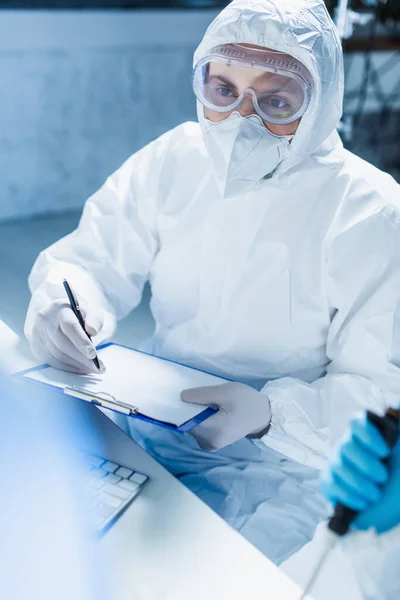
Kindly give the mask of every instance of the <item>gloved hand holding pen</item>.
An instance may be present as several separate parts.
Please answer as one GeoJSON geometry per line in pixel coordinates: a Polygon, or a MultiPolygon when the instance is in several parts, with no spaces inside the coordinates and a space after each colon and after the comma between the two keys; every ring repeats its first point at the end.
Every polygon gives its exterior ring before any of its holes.
{"type": "Polygon", "coordinates": [[[115,317],[111,312],[101,291],[88,274],[65,264],[62,269],[55,269],[49,273],[47,280],[35,290],[32,296],[25,325],[25,334],[37,359],[56,368],[81,374],[100,373],[104,372],[104,365],[100,362],[99,370],[93,360],[97,354],[95,346],[110,338],[115,328],[115,317]],[[63,282],[64,272],[70,282],[72,292],[79,307],[83,320],[84,330],[81,322],[74,312],[63,282]]]}
{"type": "MultiPolygon", "coordinates": [[[[104,365],[100,362],[100,370],[97,369],[93,362],[96,352],[94,343],[89,339],[72,310],[66,297],[55,300],[38,312],[31,331],[28,337],[33,352],[37,359],[51,365],[56,368],[81,374],[104,372],[104,365]]],[[[93,337],[99,334],[103,326],[104,318],[101,311],[92,308],[88,311],[84,305],[81,309],[85,320],[85,328],[88,334],[93,337]]]]}
{"type": "Polygon", "coordinates": [[[400,442],[399,440],[389,456],[389,450],[379,431],[367,419],[365,415],[352,419],[348,434],[338,445],[336,453],[323,475],[321,487],[324,494],[334,506],[339,502],[361,512],[352,524],[353,528],[365,530],[374,527],[378,533],[384,533],[400,524],[400,442]],[[381,462],[387,457],[387,465],[381,462]]]}

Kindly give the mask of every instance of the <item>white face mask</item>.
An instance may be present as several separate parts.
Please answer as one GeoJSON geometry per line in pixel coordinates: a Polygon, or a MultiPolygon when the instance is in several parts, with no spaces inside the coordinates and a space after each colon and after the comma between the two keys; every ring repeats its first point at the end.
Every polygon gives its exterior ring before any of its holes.
{"type": "Polygon", "coordinates": [[[251,191],[263,183],[263,179],[269,176],[290,152],[290,142],[294,135],[277,137],[266,128],[258,115],[243,117],[237,112],[233,112],[228,118],[216,123],[207,120],[204,116],[202,105],[198,103],[198,116],[206,147],[212,162],[218,187],[223,198],[233,197],[251,191]]]}

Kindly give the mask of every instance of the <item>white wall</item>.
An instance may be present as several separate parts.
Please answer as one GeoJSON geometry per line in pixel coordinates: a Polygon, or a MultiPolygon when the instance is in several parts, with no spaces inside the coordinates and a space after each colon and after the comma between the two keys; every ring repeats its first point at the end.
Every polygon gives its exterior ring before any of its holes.
{"type": "MultiPolygon", "coordinates": [[[[168,129],[186,120],[195,119],[195,104],[190,81],[193,50],[216,13],[212,11],[80,11],[70,12],[0,11],[0,220],[79,207],[130,154],[168,129]]],[[[351,89],[360,83],[362,57],[355,55],[349,83],[351,89]]],[[[400,63],[396,72],[386,76],[386,87],[395,77],[400,78],[400,63]]],[[[382,61],[387,53],[380,53],[373,60],[382,61]]],[[[366,109],[374,110],[374,103],[369,99],[366,109]]]]}
{"type": "Polygon", "coordinates": [[[64,210],[81,206],[86,198],[101,185],[105,178],[133,152],[175,125],[196,117],[194,99],[191,88],[191,72],[193,51],[215,13],[211,11],[103,12],[66,12],[6,11],[0,14],[0,220],[38,213],[64,210]]]}

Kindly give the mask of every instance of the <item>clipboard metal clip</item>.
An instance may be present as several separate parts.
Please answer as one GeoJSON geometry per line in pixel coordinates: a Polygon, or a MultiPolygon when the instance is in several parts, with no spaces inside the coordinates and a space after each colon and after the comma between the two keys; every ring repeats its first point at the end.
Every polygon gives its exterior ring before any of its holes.
{"type": "Polygon", "coordinates": [[[138,407],[129,405],[123,402],[117,401],[114,396],[105,392],[100,392],[94,393],[84,388],[76,386],[67,386],[63,388],[63,392],[67,395],[87,401],[103,408],[110,409],[123,414],[130,415],[138,413],[138,407]]]}

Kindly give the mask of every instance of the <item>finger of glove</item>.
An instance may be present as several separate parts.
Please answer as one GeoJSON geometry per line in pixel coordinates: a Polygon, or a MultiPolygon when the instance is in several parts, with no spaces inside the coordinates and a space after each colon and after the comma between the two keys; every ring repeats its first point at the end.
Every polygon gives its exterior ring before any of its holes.
{"type": "Polygon", "coordinates": [[[362,498],[352,491],[349,491],[346,487],[335,482],[329,471],[322,478],[320,486],[322,492],[329,501],[334,505],[341,503],[348,507],[358,511],[364,510],[368,505],[366,500],[362,498]]]}
{"type": "Polygon", "coordinates": [[[343,462],[347,462],[371,480],[382,485],[387,479],[388,475],[387,470],[380,460],[373,454],[354,440],[349,440],[348,442],[344,443],[340,450],[340,457],[343,462]]]}
{"type": "Polygon", "coordinates": [[[222,412],[218,412],[202,424],[198,426],[191,431],[191,435],[195,438],[197,442],[202,449],[210,452],[214,452],[229,444],[225,437],[226,425],[226,413],[222,412]]]}
{"type": "MultiPolygon", "coordinates": [[[[99,334],[104,324],[104,319],[99,316],[94,316],[90,315],[87,319],[87,313],[85,309],[81,307],[81,312],[85,322],[85,330],[91,337],[99,334]]],[[[88,358],[94,366],[94,368],[89,371],[101,374],[105,372],[106,368],[103,362],[99,357],[94,343],[90,341],[85,333],[85,343],[87,339],[94,350],[89,353],[93,356],[88,358]],[[99,364],[99,369],[94,365],[93,360],[96,356],[99,364]]],[[[70,344],[71,344],[68,349],[68,353],[78,361],[82,361],[82,354],[71,341],[67,338],[70,344]]],[[[84,362],[88,366],[85,355],[84,362]]]]}
{"type": "Polygon", "coordinates": [[[67,369],[73,372],[81,374],[87,374],[95,372],[99,372],[93,362],[83,358],[82,356],[82,360],[77,361],[73,358],[62,351],[52,340],[49,336],[46,341],[46,345],[50,353],[59,363],[64,364],[70,368],[67,369]]]}
{"type": "Polygon", "coordinates": [[[92,308],[88,312],[84,307],[80,307],[81,311],[84,321],[85,325],[85,329],[91,338],[98,338],[105,339],[110,336],[110,333],[112,333],[113,327],[108,323],[107,314],[106,312],[97,308],[93,310],[92,308]],[[103,329],[108,329],[108,331],[104,332],[103,329]]]}
{"type": "Polygon", "coordinates": [[[92,360],[79,351],[67,336],[62,332],[61,328],[54,329],[52,328],[47,331],[48,338],[53,348],[56,348],[63,361],[70,364],[74,367],[78,367],[86,373],[99,372],[92,360]]]}
{"type": "Polygon", "coordinates": [[[53,348],[51,341],[46,338],[46,343],[44,343],[39,335],[34,335],[32,338],[31,345],[32,351],[36,358],[40,361],[50,365],[55,368],[66,371],[73,372],[81,374],[85,374],[85,371],[82,371],[77,365],[76,367],[70,364],[69,361],[67,363],[56,358],[52,353],[49,347],[53,348]]]}
{"type": "Polygon", "coordinates": [[[362,418],[353,419],[350,426],[352,435],[362,446],[380,458],[385,458],[390,454],[390,450],[382,436],[375,425],[370,422],[366,416],[362,418]]]}
{"type": "Polygon", "coordinates": [[[56,369],[80,375],[88,375],[87,371],[82,370],[77,367],[73,366],[70,366],[65,363],[62,363],[57,360],[54,356],[51,356],[50,361],[49,359],[45,362],[48,364],[52,367],[56,369]]]}
{"type": "Polygon", "coordinates": [[[365,530],[373,527],[379,535],[380,534],[385,533],[399,525],[399,515],[395,512],[384,508],[380,502],[369,507],[358,515],[352,524],[355,529],[365,530]]]}
{"type": "Polygon", "coordinates": [[[192,437],[196,440],[198,444],[201,449],[210,452],[214,452],[218,450],[219,448],[213,444],[213,441],[206,434],[205,436],[203,432],[199,432],[194,430],[191,433],[192,437]]]}
{"type": "Polygon", "coordinates": [[[218,405],[222,402],[224,394],[224,390],[217,388],[222,388],[227,384],[223,384],[215,386],[206,386],[191,388],[186,389],[181,391],[181,399],[185,402],[209,406],[213,404],[218,405]]]}
{"type": "MultiPolygon", "coordinates": [[[[76,362],[82,362],[86,363],[92,359],[88,357],[87,354],[78,349],[68,336],[64,332],[61,326],[63,321],[52,326],[48,327],[47,334],[60,351],[69,356],[76,362]]],[[[91,348],[93,357],[96,356],[96,351],[93,345],[87,337],[87,341],[91,344],[91,348]]]]}
{"type": "Polygon", "coordinates": [[[97,336],[101,331],[104,325],[104,320],[103,315],[89,315],[88,317],[84,317],[85,323],[85,328],[88,334],[92,337],[97,336]]]}
{"type": "Polygon", "coordinates": [[[72,343],[79,352],[87,358],[92,359],[96,356],[96,350],[93,344],[85,332],[71,309],[67,308],[63,308],[60,312],[59,319],[59,325],[61,330],[72,343]]]}
{"type": "Polygon", "coordinates": [[[344,486],[351,493],[355,493],[362,498],[371,503],[378,501],[381,496],[382,492],[378,484],[374,482],[347,463],[339,463],[331,468],[331,474],[338,486],[344,486]]]}
{"type": "MultiPolygon", "coordinates": [[[[100,374],[104,373],[106,369],[103,363],[99,358],[100,369],[99,370],[93,361],[83,364],[82,361],[78,363],[73,360],[69,366],[67,363],[68,357],[61,352],[60,357],[64,362],[59,362],[53,355],[51,361],[47,360],[47,362],[52,366],[63,370],[82,375],[86,375],[94,373],[96,374],[100,374]]],[[[51,351],[56,353],[56,349],[51,351]]]]}

